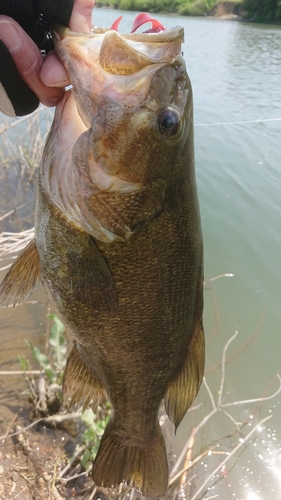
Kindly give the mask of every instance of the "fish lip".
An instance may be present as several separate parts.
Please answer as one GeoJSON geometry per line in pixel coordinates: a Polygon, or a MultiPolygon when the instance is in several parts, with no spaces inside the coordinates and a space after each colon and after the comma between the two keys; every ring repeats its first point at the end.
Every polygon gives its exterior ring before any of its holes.
{"type": "MultiPolygon", "coordinates": [[[[156,43],[167,43],[172,42],[179,39],[184,43],[184,29],[181,25],[155,33],[118,33],[118,35],[125,39],[130,40],[143,42],[156,43]]],[[[58,23],[54,23],[52,27],[52,33],[54,40],[55,45],[66,37],[80,38],[86,38],[88,39],[95,38],[96,35],[103,35],[113,30],[106,28],[101,28],[94,25],[89,33],[79,32],[74,32],[68,28],[58,23]]]]}
{"type": "Polygon", "coordinates": [[[73,68],[72,60],[73,56],[81,64],[82,61],[89,68],[99,62],[101,66],[106,72],[113,73],[117,75],[126,75],[137,72],[142,69],[151,65],[155,66],[157,64],[163,65],[168,63],[181,54],[181,46],[184,39],[184,30],[182,26],[177,26],[173,28],[153,33],[120,33],[115,30],[99,28],[93,28],[91,33],[82,33],[74,32],[63,26],[55,25],[53,32],[54,44],[58,55],[65,67],[73,74],[69,67],[73,68]]]}
{"type": "MultiPolygon", "coordinates": [[[[53,21],[51,29],[51,33],[53,41],[55,47],[56,49],[57,44],[62,41],[65,37],[65,33],[67,30],[70,31],[67,27],[59,23],[53,21]]],[[[74,36],[75,34],[75,32],[71,32],[73,33],[74,36]]]]}
{"type": "MultiPolygon", "coordinates": [[[[166,29],[159,32],[153,33],[125,33],[119,32],[119,35],[129,40],[141,41],[153,43],[166,42],[171,42],[175,40],[180,39],[184,42],[184,28],[179,25],[172,28],[166,29]]],[[[91,34],[103,34],[112,30],[105,28],[101,28],[94,26],[91,31],[91,34]]]]}

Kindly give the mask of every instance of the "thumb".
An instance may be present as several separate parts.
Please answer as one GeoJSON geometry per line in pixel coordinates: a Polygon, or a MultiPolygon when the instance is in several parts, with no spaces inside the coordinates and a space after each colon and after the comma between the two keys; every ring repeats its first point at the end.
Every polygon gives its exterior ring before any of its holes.
{"type": "Polygon", "coordinates": [[[75,0],[69,24],[69,28],[73,31],[80,32],[89,32],[92,27],[92,11],[94,7],[95,1],[93,0],[75,0]]]}

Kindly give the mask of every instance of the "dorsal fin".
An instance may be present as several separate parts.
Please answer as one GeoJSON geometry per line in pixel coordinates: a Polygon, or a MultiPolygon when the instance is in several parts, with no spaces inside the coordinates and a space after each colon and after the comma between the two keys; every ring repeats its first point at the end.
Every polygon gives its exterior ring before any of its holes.
{"type": "Polygon", "coordinates": [[[26,247],[13,264],[9,271],[0,285],[0,305],[7,305],[11,303],[14,305],[24,302],[32,293],[40,273],[40,258],[34,240],[32,240],[26,247]]]}

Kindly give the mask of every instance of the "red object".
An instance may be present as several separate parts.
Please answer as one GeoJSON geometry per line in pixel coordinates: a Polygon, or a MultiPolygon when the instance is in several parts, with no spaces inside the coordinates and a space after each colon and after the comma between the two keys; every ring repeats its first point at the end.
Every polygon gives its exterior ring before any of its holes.
{"type": "MultiPolygon", "coordinates": [[[[135,19],[132,28],[131,33],[133,33],[139,28],[146,23],[150,22],[152,23],[152,27],[144,32],[145,33],[156,33],[162,31],[166,29],[165,26],[160,23],[157,19],[153,18],[150,14],[146,13],[140,13],[135,19]]],[[[123,16],[121,15],[115,20],[110,29],[113,30],[118,31],[119,26],[121,19],[122,21],[123,16]]]]}
{"type": "Polygon", "coordinates": [[[135,19],[132,28],[131,32],[133,33],[140,27],[144,24],[148,22],[152,22],[152,28],[144,32],[147,33],[154,33],[165,30],[166,28],[156,19],[151,17],[150,14],[146,13],[140,13],[135,19]]]}
{"type": "Polygon", "coordinates": [[[115,20],[110,29],[113,30],[118,31],[118,29],[121,19],[122,21],[123,16],[122,15],[120,16],[115,20]]]}

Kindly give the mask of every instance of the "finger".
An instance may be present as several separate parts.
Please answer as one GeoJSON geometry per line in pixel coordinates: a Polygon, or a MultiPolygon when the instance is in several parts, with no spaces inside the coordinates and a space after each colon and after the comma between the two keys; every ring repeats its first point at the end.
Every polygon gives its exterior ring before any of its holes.
{"type": "Polygon", "coordinates": [[[42,81],[40,77],[40,72],[43,62],[43,58],[40,51],[36,45],[21,27],[12,19],[6,16],[0,16],[0,37],[9,50],[21,77],[37,96],[41,102],[47,106],[55,106],[62,98],[64,91],[63,89],[46,86],[42,81]]]}
{"type": "MultiPolygon", "coordinates": [[[[49,53],[43,64],[41,71],[40,76],[45,85],[56,87],[60,87],[69,85],[69,81],[65,70],[63,66],[55,55],[54,53],[49,53]]],[[[89,32],[92,26],[92,12],[94,5],[94,0],[75,0],[69,24],[70,29],[77,32],[89,32]]]]}
{"type": "Polygon", "coordinates": [[[69,28],[73,31],[82,32],[89,32],[92,27],[92,11],[94,7],[95,1],[93,0],[75,0],[69,24],[69,28]]]}
{"type": "MultiPolygon", "coordinates": [[[[53,52],[49,53],[44,62],[41,71],[40,76],[45,85],[50,85],[54,87],[62,87],[70,84],[67,74],[62,64],[53,52]]],[[[89,32],[92,27],[92,12],[95,2],[94,0],[75,0],[71,16],[69,23],[69,27],[72,31],[89,32]]]]}
{"type": "Polygon", "coordinates": [[[65,68],[59,60],[55,53],[56,52],[51,51],[47,56],[41,68],[40,77],[44,84],[48,86],[59,87],[64,87],[70,84],[65,68]]]}

